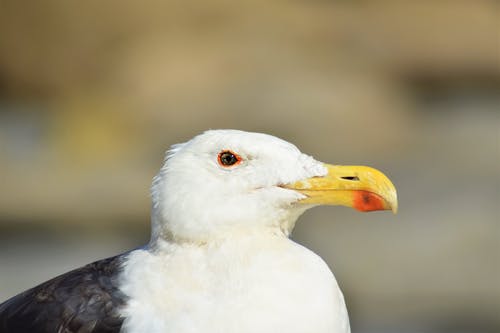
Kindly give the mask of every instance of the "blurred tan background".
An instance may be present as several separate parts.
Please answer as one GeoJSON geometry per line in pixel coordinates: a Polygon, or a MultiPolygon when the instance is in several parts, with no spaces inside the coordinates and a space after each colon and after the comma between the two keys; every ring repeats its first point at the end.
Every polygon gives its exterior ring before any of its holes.
{"type": "Polygon", "coordinates": [[[335,273],[348,301],[353,332],[370,333],[403,332],[457,332],[480,333],[500,331],[500,135],[499,7],[496,1],[479,0],[433,1],[154,1],[34,1],[0,0],[0,301],[71,268],[142,245],[149,237],[149,186],[167,148],[210,128],[232,128],[270,133],[290,141],[320,160],[338,164],[364,164],[380,168],[392,179],[399,191],[400,213],[394,216],[386,212],[363,214],[341,207],[318,208],[303,215],[292,238],[322,255],[335,273]]]}

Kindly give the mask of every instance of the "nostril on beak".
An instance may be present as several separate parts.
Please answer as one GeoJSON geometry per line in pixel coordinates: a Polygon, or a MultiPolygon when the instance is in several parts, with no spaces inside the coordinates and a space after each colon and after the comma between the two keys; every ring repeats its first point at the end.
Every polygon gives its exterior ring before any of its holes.
{"type": "Polygon", "coordinates": [[[360,179],[356,176],[346,176],[344,177],[340,177],[341,179],[353,181],[359,181],[360,179]]]}

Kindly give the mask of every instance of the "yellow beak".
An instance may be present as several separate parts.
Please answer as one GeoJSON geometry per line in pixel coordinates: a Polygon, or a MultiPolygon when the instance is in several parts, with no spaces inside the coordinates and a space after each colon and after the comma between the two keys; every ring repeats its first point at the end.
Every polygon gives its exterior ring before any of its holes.
{"type": "Polygon", "coordinates": [[[283,186],[297,191],[307,196],[299,202],[306,204],[313,204],[340,205],[354,208],[360,211],[391,210],[396,213],[398,208],[397,195],[395,187],[389,179],[381,172],[373,168],[362,166],[341,166],[324,164],[329,173],[322,177],[314,177],[283,186]]]}

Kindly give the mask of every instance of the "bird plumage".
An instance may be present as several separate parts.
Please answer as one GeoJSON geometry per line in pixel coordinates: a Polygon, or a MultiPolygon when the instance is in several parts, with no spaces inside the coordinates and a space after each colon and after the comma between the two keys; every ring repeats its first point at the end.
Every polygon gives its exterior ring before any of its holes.
{"type": "Polygon", "coordinates": [[[319,204],[339,204],[362,210],[397,209],[396,192],[391,182],[379,171],[366,167],[344,167],[324,164],[300,152],[293,144],[269,135],[231,130],[215,130],[206,132],[183,144],[173,146],[152,185],[152,238],[146,246],[112,258],[99,261],[62,275],[14,297],[0,305],[0,333],[109,333],[113,332],[132,333],[230,333],[235,332],[350,333],[348,316],[343,296],[332,273],[320,257],[288,238],[299,216],[306,210],[319,204]]]}
{"type": "Polygon", "coordinates": [[[118,279],[124,255],[114,257],[97,261],[54,278],[22,293],[8,300],[0,305],[0,333],[47,333],[51,332],[70,333],[119,333],[123,320],[119,310],[125,305],[127,297],[119,290],[118,279]]]}

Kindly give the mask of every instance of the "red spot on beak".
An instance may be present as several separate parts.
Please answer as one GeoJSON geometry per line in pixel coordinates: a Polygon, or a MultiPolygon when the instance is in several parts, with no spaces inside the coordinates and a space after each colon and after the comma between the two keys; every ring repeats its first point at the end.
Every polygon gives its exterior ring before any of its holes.
{"type": "Polygon", "coordinates": [[[387,209],[384,199],[380,196],[374,193],[368,191],[356,190],[354,196],[353,207],[359,211],[366,212],[370,211],[383,210],[387,209]]]}

